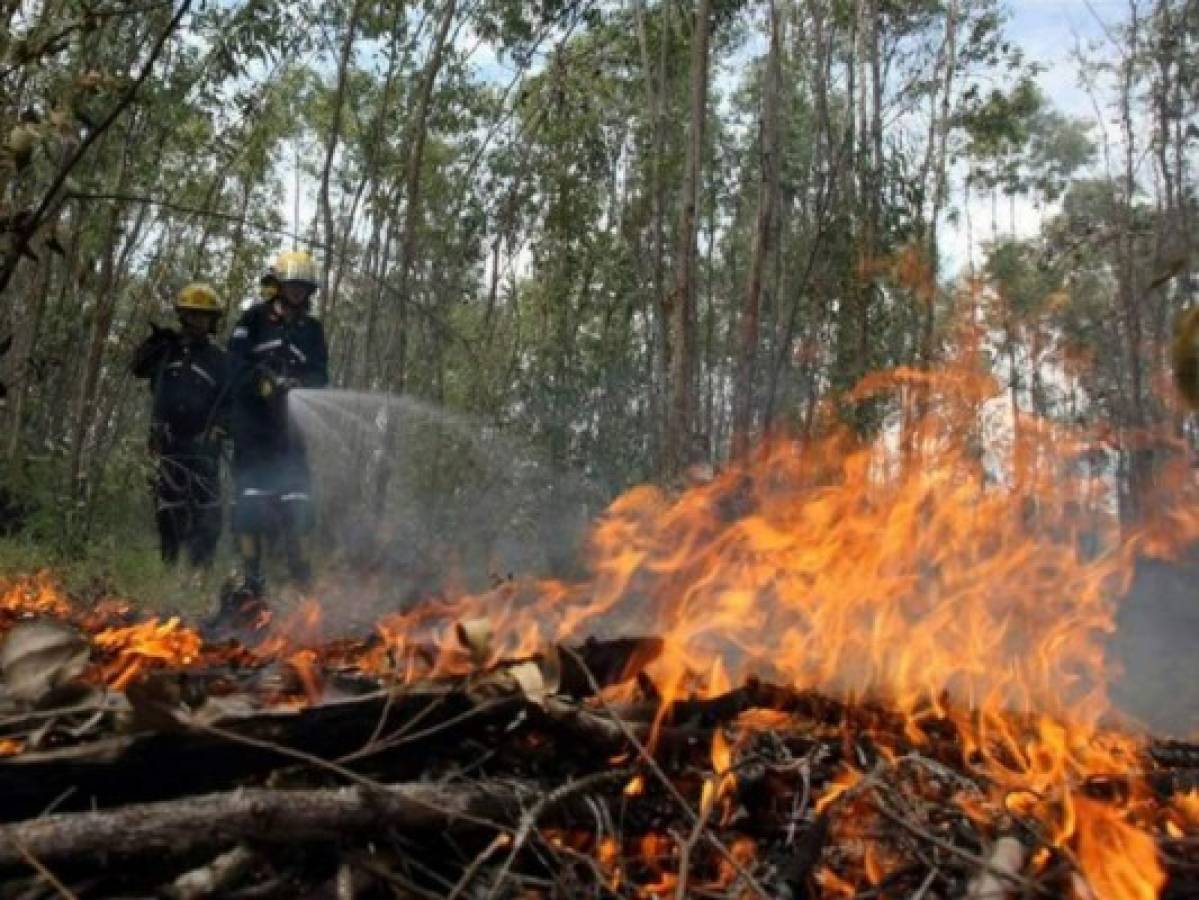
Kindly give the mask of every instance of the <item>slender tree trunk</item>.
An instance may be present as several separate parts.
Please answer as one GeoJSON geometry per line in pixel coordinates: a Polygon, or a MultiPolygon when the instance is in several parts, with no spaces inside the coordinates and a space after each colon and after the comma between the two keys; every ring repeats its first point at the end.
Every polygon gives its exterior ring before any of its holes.
{"type": "Polygon", "coordinates": [[[699,388],[702,392],[702,414],[699,427],[704,437],[705,459],[711,459],[713,453],[722,446],[722,426],[719,420],[724,418],[726,407],[723,396],[718,397],[717,384],[724,382],[724,366],[717,360],[716,331],[717,315],[716,282],[717,276],[715,262],[718,227],[717,222],[717,204],[712,202],[707,204],[705,229],[707,238],[704,260],[704,278],[703,347],[699,388]]]}
{"type": "Polygon", "coordinates": [[[13,404],[8,416],[9,430],[6,451],[6,455],[10,462],[16,464],[23,458],[21,453],[25,407],[30,388],[31,360],[41,326],[51,283],[50,261],[44,257],[38,268],[27,295],[26,308],[19,327],[14,334],[14,345],[11,352],[13,360],[10,370],[16,378],[13,404]]]}
{"type": "Polygon", "coordinates": [[[664,452],[662,400],[669,378],[670,339],[669,330],[669,300],[665,292],[665,225],[666,189],[664,169],[666,151],[667,53],[670,29],[670,3],[661,3],[657,62],[651,62],[649,42],[643,0],[634,0],[634,10],[645,85],[647,107],[650,119],[651,138],[647,166],[650,176],[651,222],[651,278],[654,308],[658,312],[653,318],[655,330],[649,351],[650,383],[649,399],[652,427],[651,437],[659,457],[664,452]]]}
{"type": "MultiPolygon", "coordinates": [[[[389,390],[404,391],[407,375],[409,291],[418,248],[422,209],[421,178],[429,115],[435,83],[443,62],[457,7],[457,0],[446,0],[418,88],[409,136],[405,176],[405,211],[400,233],[400,247],[396,289],[398,300],[396,328],[384,364],[386,373],[384,383],[389,390]]],[[[389,420],[384,438],[384,453],[375,498],[375,510],[380,513],[385,505],[392,469],[390,457],[397,435],[398,423],[389,420]]]]}
{"type": "Polygon", "coordinates": [[[698,0],[694,21],[691,64],[691,96],[688,141],[679,223],[679,236],[674,284],[669,305],[670,339],[670,405],[668,411],[665,475],[673,476],[682,472],[688,462],[691,447],[694,406],[695,349],[694,344],[698,207],[707,101],[710,16],[711,0],[698,0]]]}
{"type": "MultiPolygon", "coordinates": [[[[944,57],[939,111],[936,116],[935,147],[935,161],[932,167],[932,202],[928,227],[927,257],[929,266],[935,279],[939,264],[938,225],[944,203],[948,179],[948,139],[951,123],[953,86],[957,67],[957,34],[960,0],[950,0],[946,14],[944,45],[944,57]]],[[[933,340],[935,331],[935,296],[929,296],[925,309],[921,341],[921,362],[930,365],[934,354],[933,340]]]]}
{"type": "Polygon", "coordinates": [[[734,391],[732,453],[734,457],[743,457],[749,448],[753,413],[753,387],[759,330],[759,312],[765,263],[772,249],[771,241],[775,234],[774,217],[779,187],[778,132],[777,122],[781,75],[780,57],[781,45],[779,13],[772,1],[770,9],[770,40],[760,121],[760,169],[759,200],[751,262],[741,317],[740,342],[734,391]]]}
{"type": "MultiPolygon", "coordinates": [[[[1123,64],[1119,105],[1124,141],[1124,169],[1119,206],[1119,259],[1117,269],[1118,290],[1124,317],[1130,393],[1127,399],[1128,421],[1135,443],[1143,440],[1142,430],[1147,423],[1143,391],[1142,326],[1139,289],[1136,272],[1136,237],[1133,232],[1133,216],[1136,188],[1136,162],[1139,151],[1132,108],[1136,76],[1136,63],[1140,39],[1140,22],[1137,0],[1129,0],[1129,47],[1123,64]]],[[[1133,446],[1129,469],[1127,522],[1134,525],[1141,517],[1144,498],[1150,486],[1152,461],[1149,451],[1133,446]]]]}
{"type": "Polygon", "coordinates": [[[443,62],[457,7],[457,0],[446,0],[436,34],[433,39],[414,103],[415,109],[412,115],[405,172],[405,211],[400,233],[400,248],[397,287],[399,301],[397,339],[387,361],[390,386],[402,390],[405,382],[408,340],[408,308],[411,277],[417,255],[423,204],[421,180],[429,115],[435,83],[443,62]]]}
{"type": "Polygon", "coordinates": [[[323,222],[324,251],[322,283],[327,288],[320,293],[319,307],[321,318],[325,317],[331,304],[330,275],[333,263],[334,233],[334,220],[330,198],[330,181],[340,135],[349,66],[353,51],[356,30],[361,8],[361,0],[355,0],[351,6],[339,55],[332,105],[332,120],[326,140],[325,157],[321,175],[319,191],[319,204],[323,222]]]}
{"type": "Polygon", "coordinates": [[[95,411],[95,399],[100,377],[104,349],[115,309],[116,297],[113,290],[120,216],[114,213],[103,244],[107,247],[102,264],[100,281],[97,292],[97,301],[88,344],[81,385],[75,409],[71,456],[68,471],[68,489],[73,497],[82,486],[79,481],[84,453],[95,411]]]}

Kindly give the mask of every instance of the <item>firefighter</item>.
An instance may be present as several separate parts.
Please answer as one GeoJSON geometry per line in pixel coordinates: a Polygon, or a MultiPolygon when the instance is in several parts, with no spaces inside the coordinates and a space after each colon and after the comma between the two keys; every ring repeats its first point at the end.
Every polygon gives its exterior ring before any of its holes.
{"type": "Polygon", "coordinates": [[[156,517],[162,559],[172,565],[185,547],[192,566],[210,565],[221,534],[222,515],[219,470],[221,442],[226,432],[229,389],[228,355],[211,339],[224,310],[217,294],[209,284],[197,282],[186,285],[178,294],[174,306],[180,321],[180,331],[151,324],[151,335],[137,348],[131,368],[135,377],[148,379],[153,396],[149,447],[158,467],[155,487],[156,517]]]}
{"type": "Polygon", "coordinates": [[[224,600],[225,611],[240,616],[257,613],[266,586],[263,568],[264,546],[268,537],[282,538],[291,579],[303,587],[312,575],[301,540],[313,525],[310,473],[304,445],[287,416],[287,394],[294,388],[319,388],[327,385],[327,351],[322,325],[309,314],[309,303],[317,288],[314,261],[305,251],[283,252],[260,285],[262,300],[243,313],[232,332],[228,345],[233,380],[231,421],[234,446],[234,482],[233,529],[237,536],[243,567],[242,585],[224,600]]]}

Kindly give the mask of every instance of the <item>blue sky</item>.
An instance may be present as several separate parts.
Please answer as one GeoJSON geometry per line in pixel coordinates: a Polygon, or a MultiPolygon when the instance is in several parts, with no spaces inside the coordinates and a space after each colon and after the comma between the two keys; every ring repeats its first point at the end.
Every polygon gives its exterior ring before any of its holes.
{"type": "Polygon", "coordinates": [[[1078,44],[1097,44],[1099,53],[1111,52],[1105,37],[1105,28],[1116,28],[1127,16],[1128,0],[1009,0],[1010,18],[1007,30],[1014,43],[1021,47],[1030,59],[1045,65],[1047,69],[1041,79],[1042,86],[1058,107],[1072,115],[1092,116],[1092,106],[1084,91],[1077,84],[1077,67],[1073,53],[1078,44]]]}
{"type": "MultiPolygon", "coordinates": [[[[1045,95],[1060,112],[1094,122],[1096,118],[1096,104],[1079,82],[1078,49],[1082,49],[1090,59],[1110,59],[1116,51],[1107,36],[1108,30],[1117,31],[1128,16],[1128,0],[1007,0],[1009,17],[1005,30],[1010,40],[1024,51],[1027,59],[1045,67],[1038,80],[1045,95]]],[[[942,275],[951,275],[962,270],[968,262],[970,246],[964,220],[957,224],[945,223],[946,239],[942,275]]],[[[990,197],[976,197],[970,205],[975,262],[980,260],[979,245],[992,238],[990,197]]],[[[1014,206],[1014,230],[1017,236],[1026,237],[1037,232],[1041,216],[1030,202],[1018,198],[1014,206]]],[[[1000,199],[998,221],[1000,235],[1006,235],[1012,222],[1007,198],[1000,199]]],[[[1104,84],[1098,86],[1099,111],[1110,121],[1115,119],[1104,84]]],[[[960,209],[963,198],[960,181],[953,186],[952,203],[960,209]]],[[[1101,132],[1093,128],[1091,137],[1098,142],[1101,132]]],[[[1141,7],[1146,7],[1146,0],[1140,0],[1141,7]]]]}
{"type": "MultiPolygon", "coordinates": [[[[1062,112],[1091,121],[1095,119],[1095,104],[1079,83],[1076,50],[1081,46],[1092,57],[1109,56],[1113,51],[1105,35],[1105,28],[1118,28],[1128,15],[1128,0],[1007,0],[1008,19],[1005,30],[1010,40],[1024,51],[1026,58],[1045,67],[1038,80],[1046,96],[1062,112]]],[[[970,256],[964,220],[955,225],[946,221],[943,247],[946,253],[942,275],[950,275],[963,269],[970,256]]],[[[467,31],[460,36],[460,42],[474,49],[471,62],[478,73],[506,85],[513,73],[496,59],[491,49],[467,31]]],[[[991,204],[989,198],[979,198],[971,202],[975,259],[979,258],[979,244],[990,239],[991,204]]],[[[1014,224],[1018,236],[1029,236],[1039,228],[1039,214],[1030,204],[1017,199],[1014,224]]],[[[315,209],[312,184],[301,187],[301,221],[308,221],[315,209]]],[[[1002,199],[999,218],[1000,232],[1006,233],[1010,223],[1008,202],[1002,199]]],[[[952,188],[950,202],[959,209],[964,199],[959,176],[952,188]]],[[[1114,116],[1101,96],[1100,109],[1110,119],[1114,116]]],[[[292,217],[293,196],[286,199],[286,217],[292,217]]],[[[738,76],[736,65],[723,75],[731,81],[738,76]]],[[[1099,132],[1095,129],[1092,136],[1098,140],[1099,132]]],[[[1148,0],[1138,0],[1143,8],[1148,0]]]]}

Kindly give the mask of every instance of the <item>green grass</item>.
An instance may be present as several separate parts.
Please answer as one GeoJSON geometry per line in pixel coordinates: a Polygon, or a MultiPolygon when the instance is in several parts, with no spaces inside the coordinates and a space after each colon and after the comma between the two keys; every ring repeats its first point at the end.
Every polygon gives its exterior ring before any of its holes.
{"type": "Polygon", "coordinates": [[[45,569],[51,571],[70,594],[92,596],[102,593],[119,596],[149,611],[198,616],[214,608],[221,583],[230,574],[231,562],[225,553],[209,571],[197,572],[185,566],[168,567],[161,560],[152,535],[107,535],[91,542],[81,553],[67,553],[18,535],[12,538],[0,538],[0,578],[17,576],[45,569]]]}

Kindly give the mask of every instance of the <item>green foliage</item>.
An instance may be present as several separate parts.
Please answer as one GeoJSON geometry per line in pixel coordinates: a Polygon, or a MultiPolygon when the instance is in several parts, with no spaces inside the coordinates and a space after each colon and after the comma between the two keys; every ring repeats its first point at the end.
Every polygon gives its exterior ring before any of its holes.
{"type": "Polygon", "coordinates": [[[967,151],[971,157],[990,165],[990,169],[977,178],[985,186],[1002,186],[1009,194],[1019,190],[1019,154],[1031,138],[1035,117],[1043,111],[1045,100],[1032,77],[1025,77],[1007,95],[995,88],[986,96],[975,99],[973,105],[959,114],[959,123],[968,136],[967,151]]]}
{"type": "MultiPolygon", "coordinates": [[[[18,336],[1,374],[11,390],[2,452],[10,483],[28,509],[22,540],[90,560],[101,546],[145,560],[153,544],[146,499],[145,391],[125,373],[128,354],[183,280],[210,278],[234,310],[249,297],[270,254],[291,243],[310,245],[330,273],[317,302],[331,338],[335,383],[366,391],[392,387],[475,418],[612,493],[656,474],[665,435],[671,309],[690,111],[691,7],[673,2],[458,2],[439,67],[431,45],[448,3],[299,5],[270,0],[197,6],[130,104],[48,199],[63,164],[116,105],[170,17],[170,9],[87,11],[66,0],[48,0],[44,15],[16,17],[0,35],[8,61],[0,110],[0,259],[12,256],[21,216],[49,200],[0,304],[0,336],[18,336]],[[354,41],[339,85],[340,51],[355,11],[354,41]],[[327,187],[332,228],[315,204],[327,187]],[[428,115],[416,114],[430,75],[428,115]],[[291,207],[298,175],[300,222],[291,207]]],[[[1087,124],[1056,112],[1006,30],[1001,0],[960,0],[953,23],[945,0],[777,2],[782,29],[777,212],[763,269],[750,401],[752,427],[817,428],[820,407],[874,368],[934,365],[962,308],[938,263],[962,158],[972,187],[1031,199],[1047,218],[1038,238],[990,246],[983,272],[996,299],[985,322],[1008,342],[1096,361],[1075,379],[1082,407],[1128,418],[1131,372],[1180,301],[1189,264],[1181,223],[1194,220],[1193,166],[1154,176],[1178,185],[1170,199],[1148,195],[1154,185],[1088,179],[1096,150],[1087,124]],[[951,23],[956,59],[948,72],[951,23]]],[[[740,337],[762,192],[766,2],[714,0],[712,58],[698,206],[699,256],[694,294],[695,429],[714,460],[729,452],[734,377],[745,353],[740,337]]],[[[1193,98],[1196,66],[1153,19],[1131,52],[1137,79],[1177,78],[1177,98],[1193,98]]],[[[434,442],[404,464],[436,472],[421,483],[421,503],[434,510],[438,491],[478,484],[483,470],[471,449],[434,442]]],[[[1186,160],[1188,100],[1176,111],[1135,89],[1131,100],[1158,117],[1153,140],[1175,140],[1186,160]]],[[[358,497],[370,498],[384,464],[364,456],[346,461],[358,497]]],[[[845,412],[866,433],[895,413],[892,399],[845,412]]],[[[1151,143],[1146,164],[1176,166],[1151,143]]],[[[1020,365],[1036,370],[1031,347],[1020,365]]]]}

